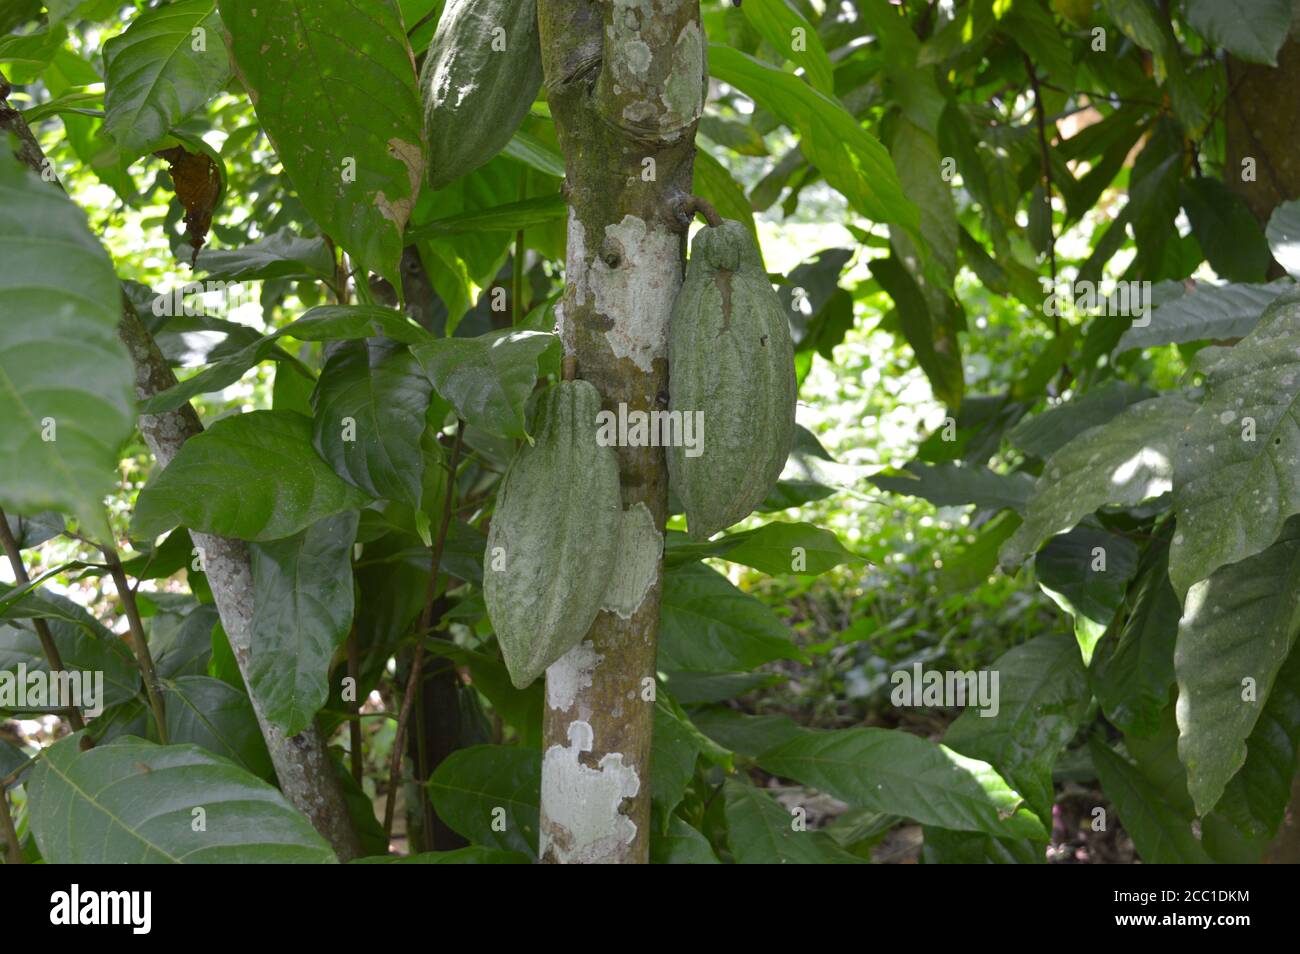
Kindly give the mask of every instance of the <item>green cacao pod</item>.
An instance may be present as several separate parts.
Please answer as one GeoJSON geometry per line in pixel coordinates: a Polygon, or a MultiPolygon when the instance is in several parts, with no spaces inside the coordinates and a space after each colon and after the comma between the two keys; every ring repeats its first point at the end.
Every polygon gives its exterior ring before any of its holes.
{"type": "Polygon", "coordinates": [[[791,338],[785,312],[766,274],[758,249],[749,231],[739,222],[725,220],[718,227],[705,227],[695,236],[684,282],[674,303],[669,339],[669,410],[703,422],[702,438],[696,447],[671,446],[666,450],[670,481],[686,512],[689,536],[702,540],[747,516],[761,503],[780,476],[792,446],[795,432],[796,381],[791,338]]]}
{"type": "Polygon", "coordinates": [[[600,609],[616,560],[622,510],[618,464],[615,449],[598,444],[596,419],[602,405],[599,393],[589,382],[561,381],[542,394],[537,408],[535,444],[520,448],[501,484],[485,550],[484,591],[486,605],[512,680],[518,689],[527,686],[551,664],[583,640],[600,609]]]}
{"type": "Polygon", "coordinates": [[[425,126],[429,147],[427,167],[431,186],[438,189],[481,166],[504,148],[527,114],[542,84],[542,68],[535,0],[449,0],[441,17],[422,68],[421,85],[425,111],[425,126]]]}

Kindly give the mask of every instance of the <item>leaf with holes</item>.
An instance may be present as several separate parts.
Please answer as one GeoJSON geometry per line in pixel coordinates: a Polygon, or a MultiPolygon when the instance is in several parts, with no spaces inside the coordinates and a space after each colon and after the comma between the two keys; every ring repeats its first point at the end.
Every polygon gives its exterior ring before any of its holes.
{"type": "Polygon", "coordinates": [[[423,178],[425,161],[422,119],[414,62],[399,12],[391,0],[380,0],[362,7],[349,0],[314,0],[310,3],[266,3],[261,0],[219,0],[237,70],[263,126],[309,214],[359,263],[399,287],[403,234],[423,178]]]}
{"type": "Polygon", "coordinates": [[[1223,350],[1204,367],[1206,395],[1177,438],[1174,460],[1174,503],[1177,514],[1177,531],[1171,547],[1170,578],[1181,598],[1195,582],[1206,579],[1219,567],[1235,563],[1261,552],[1277,539],[1288,517],[1300,512],[1300,292],[1289,292],[1271,304],[1254,330],[1234,347],[1223,350]]]}

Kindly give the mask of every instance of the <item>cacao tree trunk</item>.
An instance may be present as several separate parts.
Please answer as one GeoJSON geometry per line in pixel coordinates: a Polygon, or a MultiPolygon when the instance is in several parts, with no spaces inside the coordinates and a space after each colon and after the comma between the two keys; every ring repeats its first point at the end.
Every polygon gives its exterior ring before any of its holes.
{"type": "MultiPolygon", "coordinates": [[[[706,91],[705,43],[697,0],[539,0],[539,21],[546,90],[565,160],[569,209],[565,292],[556,314],[566,353],[577,358],[578,375],[599,389],[605,409],[649,412],[667,408],[667,332],[672,303],[682,280],[687,218],[682,211],[691,191],[695,134],[706,91]]],[[[658,561],[639,605],[626,617],[602,611],[584,642],[547,670],[541,791],[540,855],[548,863],[645,863],[648,859],[651,785],[649,771],[662,566],[662,533],[658,561]]],[[[618,448],[623,507],[646,506],[661,531],[666,517],[667,477],[663,449],[652,447],[618,448]]]]}
{"type": "MultiPolygon", "coordinates": [[[[261,704],[250,690],[250,700],[261,727],[284,795],[298,810],[304,813],[344,862],[361,855],[360,844],[344,800],[341,785],[323,739],[314,725],[296,737],[288,737],[265,718],[261,704]]],[[[193,542],[204,554],[206,573],[223,627],[247,684],[253,596],[251,567],[246,548],[241,542],[192,532],[193,542]]],[[[137,396],[144,400],[177,383],[174,374],[151,336],[125,298],[119,334],[131,356],[135,371],[137,396]]],[[[202,423],[188,402],[179,409],[159,415],[140,415],[139,427],[160,468],[167,465],[187,439],[202,431],[202,423]]],[[[7,104],[8,84],[0,74],[0,137],[12,132],[16,138],[16,156],[38,173],[43,173],[46,157],[21,114],[7,104]]]]}
{"type": "MultiPolygon", "coordinates": [[[[1278,52],[1276,67],[1245,62],[1229,56],[1227,63],[1228,101],[1225,115],[1226,135],[1225,180],[1241,195],[1261,225],[1266,225],[1277,205],[1300,197],[1300,99],[1292,95],[1278,95],[1279,91],[1300,89],[1300,5],[1295,5],[1289,37],[1278,52]]],[[[1291,796],[1277,834],[1261,859],[1266,863],[1300,863],[1300,775],[1293,779],[1291,796]]],[[[1276,279],[1286,274],[1275,262],[1268,276],[1276,279]]]]}

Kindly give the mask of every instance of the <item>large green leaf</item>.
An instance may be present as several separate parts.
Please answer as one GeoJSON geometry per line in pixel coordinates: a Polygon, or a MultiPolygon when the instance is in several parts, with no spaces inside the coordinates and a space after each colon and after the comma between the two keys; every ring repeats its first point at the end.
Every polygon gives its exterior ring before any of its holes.
{"type": "Polygon", "coordinates": [[[831,836],[824,831],[795,827],[795,814],[780,804],[770,795],[752,785],[729,779],[724,784],[725,811],[728,829],[728,841],[738,864],[857,864],[865,861],[840,848],[831,836]]]}
{"type": "Polygon", "coordinates": [[[1158,729],[1161,712],[1168,704],[1170,690],[1175,682],[1174,653],[1182,607],[1168,579],[1168,542],[1166,538],[1145,556],[1130,598],[1130,604],[1116,638],[1102,641],[1092,662],[1091,672],[1094,692],[1108,720],[1128,735],[1146,737],[1158,729]]]}
{"type": "Polygon", "coordinates": [[[1238,58],[1253,62],[1275,65],[1277,53],[1286,39],[1291,25],[1291,4],[1286,0],[1187,0],[1185,11],[1189,23],[1212,43],[1225,49],[1238,58]]]}
{"type": "Polygon", "coordinates": [[[1075,642],[1063,634],[1042,635],[1010,650],[988,668],[999,675],[997,713],[987,714],[985,710],[970,707],[947,729],[943,744],[967,756],[989,762],[1026,798],[1042,818],[1049,818],[1054,797],[1052,774],[1054,763],[1076,732],[1090,704],[1086,673],[1075,642]]]}
{"type": "Polygon", "coordinates": [[[190,745],[159,746],[131,736],[81,753],[77,734],[50,746],[28,780],[30,824],[45,862],[56,864],[159,863],[334,863],[333,852],[304,816],[295,811],[276,789],[230,762],[190,745]]]}
{"type": "MultiPolygon", "coordinates": [[[[92,702],[85,694],[88,689],[84,674],[90,674],[94,680],[103,675],[103,695],[98,703],[105,708],[132,699],[140,689],[140,677],[130,650],[121,639],[106,631],[95,635],[83,628],[62,620],[51,619],[46,622],[66,670],[81,673],[83,702],[92,702]]],[[[29,623],[0,622],[0,672],[16,672],[22,664],[28,673],[50,671],[39,637],[29,623]]]]}
{"type": "Polygon", "coordinates": [[[164,699],[169,743],[190,743],[228,759],[250,773],[271,783],[276,781],[275,770],[248,696],[223,681],[204,675],[187,675],[175,679],[165,686],[164,699]]]}
{"type": "Polygon", "coordinates": [[[122,295],[109,257],[88,228],[85,215],[58,189],[18,164],[7,144],[0,148],[0,336],[0,492],[0,508],[17,513],[56,509],[77,513],[93,536],[107,536],[102,500],[116,483],[117,450],[134,426],[133,370],[128,356],[115,332],[122,313],[122,295]]]}
{"type": "Polygon", "coordinates": [[[354,601],[351,556],[359,515],[353,510],[319,520],[293,537],[251,546],[254,598],[249,677],[253,693],[260,701],[268,717],[292,737],[307,727],[329,696],[327,681],[332,657],[347,635],[352,622],[354,601]]]}
{"type": "Polygon", "coordinates": [[[1247,758],[1241,769],[1228,783],[1214,811],[1203,819],[1204,842],[1216,860],[1248,863],[1256,861],[1276,833],[1289,803],[1300,750],[1300,653],[1293,651],[1280,671],[1258,720],[1247,741],[1247,758]]]}
{"type": "Polygon", "coordinates": [[[1217,178],[1201,177],[1184,182],[1181,191],[1182,204],[1207,261],[1219,276],[1230,282],[1259,282],[1264,280],[1271,260],[1269,249],[1262,229],[1243,199],[1217,178]]]}
{"type": "Polygon", "coordinates": [[[960,406],[964,390],[964,379],[958,340],[945,325],[944,316],[933,314],[929,301],[922,288],[901,259],[893,257],[873,259],[868,265],[872,275],[894,301],[899,327],[916,356],[918,364],[926,375],[937,398],[952,409],[960,406]]]}
{"type": "Polygon", "coordinates": [[[1128,539],[1093,527],[1082,526],[1051,539],[1035,557],[1035,572],[1041,587],[1057,605],[1072,616],[1075,633],[1085,665],[1090,664],[1094,648],[1122,604],[1128,583],[1136,572],[1138,559],[1136,544],[1128,539]]]}
{"type": "Polygon", "coordinates": [[[1178,632],[1174,661],[1178,684],[1179,755],[1187,768],[1188,788],[1199,814],[1204,815],[1216,805],[1229,779],[1242,767],[1247,755],[1246,742],[1268,698],[1277,673],[1285,662],[1300,626],[1300,519],[1290,521],[1281,538],[1268,549],[1239,563],[1224,566],[1189,590],[1178,632]]]}
{"type": "Polygon", "coordinates": [[[1094,735],[1090,740],[1089,750],[1103,789],[1143,861],[1156,864],[1177,864],[1210,863],[1210,858],[1194,835],[1191,826],[1161,794],[1159,790],[1130,763],[1094,735]]]}
{"type": "Polygon", "coordinates": [[[344,342],[332,350],[322,370],[313,398],[314,415],[313,438],[315,447],[341,477],[373,497],[399,501],[418,507],[421,503],[424,460],[420,445],[432,389],[418,362],[404,345],[380,339],[344,342]]]}
{"type": "Polygon", "coordinates": [[[1268,305],[1293,286],[1288,280],[1265,284],[1237,284],[1221,285],[1199,284],[1190,292],[1155,308],[1140,327],[1136,322],[1123,333],[1115,350],[1116,354],[1139,348],[1206,340],[1210,341],[1243,337],[1253,329],[1268,305]]]}
{"type": "Polygon", "coordinates": [[[961,755],[951,749],[903,731],[869,728],[804,733],[761,754],[757,763],[767,771],[814,787],[854,806],[913,818],[923,824],[1010,837],[1046,838],[1046,830],[1022,798],[988,763],[961,755]]]}
{"type": "Polygon", "coordinates": [[[219,420],[203,433],[188,440],[171,463],[140,492],[131,529],[134,536],[151,539],[180,524],[194,530],[253,541],[277,540],[298,533],[322,518],[366,505],[367,497],[339,478],[311,447],[311,421],[292,412],[256,411],[219,420]]]}
{"type": "Polygon", "coordinates": [[[841,105],[821,94],[799,78],[776,69],[730,47],[710,43],[707,59],[712,76],[734,87],[777,116],[799,134],[804,153],[832,187],[841,192],[856,211],[874,221],[896,223],[916,233],[920,225],[918,209],[905,195],[895,167],[886,150],[841,105]]]}
{"type": "Polygon", "coordinates": [[[104,43],[105,76],[105,131],[116,141],[125,159],[133,159],[160,146],[174,127],[202,107],[227,83],[231,70],[215,0],[181,0],[137,14],[123,33],[104,43]]]}
{"type": "Polygon", "coordinates": [[[922,498],[938,506],[958,506],[972,504],[985,508],[1022,510],[1034,486],[1034,477],[1026,473],[999,474],[985,467],[967,467],[952,463],[929,464],[915,461],[908,464],[900,471],[890,469],[873,475],[868,479],[878,487],[889,492],[922,498]]]}
{"type": "Polygon", "coordinates": [[[558,350],[558,337],[544,332],[508,329],[470,338],[442,338],[415,346],[411,349],[427,372],[439,394],[453,405],[466,422],[497,436],[522,438],[526,436],[524,406],[537,381],[540,361],[548,354],[558,350]]]}
{"type": "Polygon", "coordinates": [[[661,599],[661,622],[658,660],[661,668],[669,670],[717,670],[746,671],[775,660],[800,658],[800,651],[790,640],[784,625],[766,605],[739,590],[717,571],[698,563],[683,566],[665,574],[661,599]]]}
{"type": "Polygon", "coordinates": [[[1106,423],[1130,405],[1154,396],[1154,392],[1116,379],[1111,379],[1089,389],[1070,401],[1049,407],[1040,413],[1024,419],[1007,434],[1008,441],[1015,447],[1030,455],[1046,459],[1083,431],[1106,423]]]}
{"type": "Polygon", "coordinates": [[[726,548],[725,557],[728,561],[749,566],[775,576],[794,575],[818,575],[844,563],[861,562],[861,558],[846,549],[833,532],[807,523],[773,522],[741,535],[743,539],[737,545],[726,548]]]}
{"type": "Polygon", "coordinates": [[[676,814],[669,819],[669,827],[667,833],[662,833],[657,830],[651,832],[650,857],[651,864],[720,864],[719,860],[705,836],[676,814]]]}
{"type": "Polygon", "coordinates": [[[440,818],[450,827],[477,845],[522,853],[535,860],[538,855],[541,755],[540,751],[514,746],[481,745],[455,751],[438,766],[428,784],[429,793],[440,818]]]}
{"type": "Polygon", "coordinates": [[[1208,578],[1218,567],[1236,563],[1262,551],[1278,537],[1287,518],[1300,512],[1300,386],[1300,293],[1288,293],[1271,304],[1254,330],[1231,349],[1224,349],[1204,368],[1206,395],[1177,440],[1174,460],[1177,531],[1171,547],[1170,578],[1181,598],[1195,582],[1208,578]]]}
{"type": "Polygon", "coordinates": [[[829,97],[834,98],[834,77],[831,62],[816,30],[806,19],[783,0],[751,0],[742,7],[743,15],[758,32],[780,55],[802,68],[808,81],[815,89],[829,97]]]}
{"type": "Polygon", "coordinates": [[[334,257],[324,239],[317,237],[299,237],[287,226],[251,244],[231,249],[202,249],[195,265],[196,270],[209,272],[210,279],[232,281],[269,280],[283,278],[330,281],[335,277],[334,257]]]}
{"type": "Polygon", "coordinates": [[[1172,486],[1174,443],[1178,433],[1196,408],[1178,392],[1171,392],[1132,405],[1104,424],[1083,431],[1049,457],[1025,513],[1024,523],[1000,550],[1000,561],[1007,569],[1014,568],[1052,536],[1077,525],[1082,518],[1107,505],[1132,505],[1167,492],[1172,486]]]}
{"type": "Polygon", "coordinates": [[[279,158],[308,212],[359,264],[378,273],[400,289],[399,262],[404,244],[403,233],[423,179],[425,156],[421,110],[414,62],[399,12],[392,0],[380,0],[362,7],[348,0],[320,0],[266,4],[260,0],[220,0],[220,9],[239,76],[247,88],[262,126],[276,147],[279,158]]]}

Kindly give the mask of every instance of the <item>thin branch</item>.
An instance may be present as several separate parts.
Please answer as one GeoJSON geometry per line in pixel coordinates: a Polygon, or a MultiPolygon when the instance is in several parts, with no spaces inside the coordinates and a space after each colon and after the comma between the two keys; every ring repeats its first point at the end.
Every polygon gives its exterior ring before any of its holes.
{"type": "MultiPolygon", "coordinates": [[[[1056,240],[1052,206],[1053,184],[1050,153],[1046,129],[1045,111],[1038,77],[1033,63],[1028,54],[1022,54],[1034,96],[1036,125],[1041,157],[1044,213],[1047,227],[1048,255],[1053,294],[1057,283],[1057,264],[1055,244],[1056,240]]],[[[1061,319],[1058,308],[1053,316],[1053,331],[1054,343],[1059,344],[1061,340],[1061,319]]],[[[1070,372],[1066,358],[1062,354],[1061,374],[1064,381],[1069,379],[1070,372]]]]}
{"type": "Polygon", "coordinates": [[[19,840],[10,809],[7,792],[0,787],[0,837],[6,841],[6,864],[23,864],[24,862],[19,840]]]}
{"type": "MultiPolygon", "coordinates": [[[[30,579],[21,555],[21,551],[9,525],[4,511],[0,509],[0,542],[11,566],[17,587],[21,588],[29,584],[30,579]]],[[[47,623],[43,617],[34,617],[32,622],[42,647],[43,653],[53,675],[66,669],[47,623]]],[[[79,711],[71,705],[64,712],[73,731],[79,731],[85,728],[85,723],[79,711]]]]}
{"type": "MultiPolygon", "coordinates": [[[[358,785],[362,785],[364,774],[364,763],[362,750],[363,738],[360,720],[358,718],[350,720],[350,758],[352,775],[358,785]]],[[[347,664],[349,677],[352,681],[353,691],[358,692],[360,661],[359,644],[355,625],[353,625],[347,638],[347,664]]],[[[359,695],[353,702],[353,713],[359,716],[361,704],[359,695]]]]}
{"type": "Polygon", "coordinates": [[[455,488],[455,478],[465,426],[464,421],[459,420],[449,466],[451,474],[444,499],[441,525],[432,550],[431,571],[419,624],[420,637],[417,641],[398,719],[391,757],[388,793],[385,806],[384,829],[386,839],[391,839],[405,734],[415,696],[421,683],[424,637],[432,625],[432,611],[442,555],[451,522],[455,488]]]}
{"type": "Polygon", "coordinates": [[[127,616],[133,650],[145,684],[146,691],[158,730],[159,740],[164,745],[169,744],[161,688],[147,643],[135,593],[131,588],[116,548],[111,543],[100,546],[108,561],[110,572],[127,616]]]}

